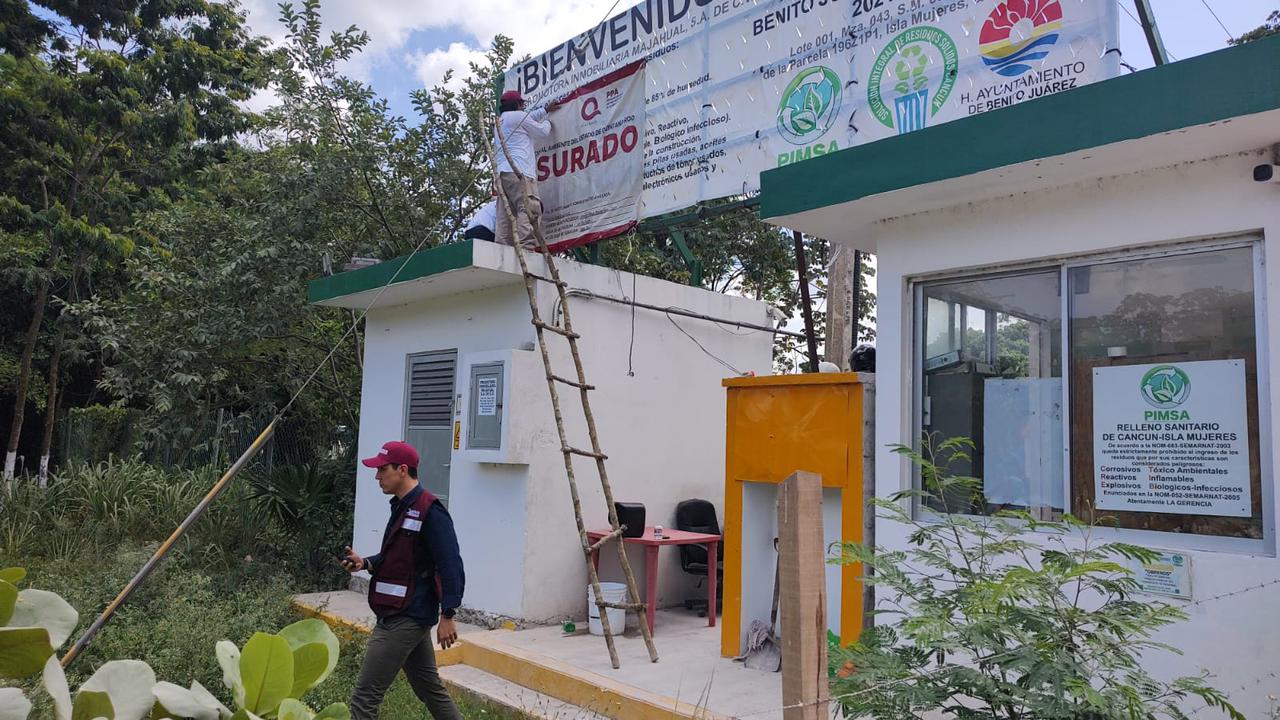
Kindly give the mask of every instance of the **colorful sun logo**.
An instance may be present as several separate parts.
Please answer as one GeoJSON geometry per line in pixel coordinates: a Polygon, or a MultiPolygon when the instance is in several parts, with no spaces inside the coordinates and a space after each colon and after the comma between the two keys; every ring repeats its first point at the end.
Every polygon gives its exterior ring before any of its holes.
{"type": "Polygon", "coordinates": [[[1020,75],[1032,69],[1030,63],[1045,58],[1058,39],[1063,20],[1063,13],[1059,0],[1006,0],[997,5],[985,21],[979,36],[979,49],[987,66],[1001,76],[1012,77],[1020,75]]]}

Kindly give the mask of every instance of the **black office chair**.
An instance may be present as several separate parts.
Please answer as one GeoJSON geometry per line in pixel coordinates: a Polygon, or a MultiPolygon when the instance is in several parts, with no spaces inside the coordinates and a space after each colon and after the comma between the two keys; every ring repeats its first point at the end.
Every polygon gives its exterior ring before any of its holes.
{"type": "MultiPolygon", "coordinates": [[[[718,522],[714,505],[708,501],[700,499],[691,499],[680,502],[676,507],[675,526],[678,530],[719,535],[721,531],[718,522]]],[[[681,570],[699,578],[699,588],[707,577],[708,551],[704,545],[679,545],[681,570]]],[[[699,616],[705,616],[708,608],[708,603],[703,592],[702,597],[685,600],[685,607],[690,610],[699,609],[699,616]]],[[[718,580],[723,577],[723,561],[718,559],[716,571],[718,580]]],[[[719,611],[723,583],[719,582],[717,588],[717,614],[719,611]]]]}

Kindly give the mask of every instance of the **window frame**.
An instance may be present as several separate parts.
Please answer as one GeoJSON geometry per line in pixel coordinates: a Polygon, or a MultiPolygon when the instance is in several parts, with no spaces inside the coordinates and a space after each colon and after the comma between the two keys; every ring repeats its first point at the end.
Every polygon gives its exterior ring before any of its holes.
{"type": "MultiPolygon", "coordinates": [[[[1269,441],[1272,432],[1270,358],[1265,267],[1265,237],[1261,231],[1247,233],[1185,240],[1143,246],[915,275],[907,278],[912,330],[907,349],[911,362],[909,375],[911,406],[909,417],[912,446],[918,447],[926,412],[924,393],[926,286],[938,283],[1010,277],[1055,270],[1059,273],[1063,401],[1063,474],[1064,512],[1074,512],[1072,486],[1071,398],[1070,357],[1070,269],[1108,264],[1249,247],[1252,255],[1255,320],[1255,361],[1257,368],[1258,443],[1261,483],[1262,539],[1202,535],[1099,526],[1091,532],[1099,540],[1120,540],[1183,550],[1195,550],[1276,557],[1276,532],[1274,452],[1269,441]]],[[[909,507],[913,517],[923,520],[937,519],[938,513],[915,498],[909,507]]],[[[910,488],[920,488],[920,473],[914,466],[909,472],[910,488]]],[[[979,521],[987,516],[968,515],[979,521]]]]}

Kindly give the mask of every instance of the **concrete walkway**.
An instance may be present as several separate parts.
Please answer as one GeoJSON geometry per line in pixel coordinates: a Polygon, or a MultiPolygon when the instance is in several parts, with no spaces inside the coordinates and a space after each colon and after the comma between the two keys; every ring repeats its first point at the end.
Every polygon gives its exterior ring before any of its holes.
{"type": "MultiPolygon", "coordinates": [[[[720,656],[720,627],[708,627],[705,619],[679,609],[658,612],[655,637],[660,662],[650,662],[643,640],[635,629],[616,640],[622,668],[612,669],[604,639],[581,631],[568,635],[558,626],[517,631],[495,630],[460,624],[461,643],[447,651],[437,651],[443,678],[457,689],[517,710],[531,717],[564,720],[596,720],[600,718],[639,718],[659,720],[730,720],[781,720],[781,674],[753,670],[720,656]]],[[[294,603],[302,610],[340,626],[367,632],[374,622],[362,595],[346,591],[297,596],[294,603]]]]}

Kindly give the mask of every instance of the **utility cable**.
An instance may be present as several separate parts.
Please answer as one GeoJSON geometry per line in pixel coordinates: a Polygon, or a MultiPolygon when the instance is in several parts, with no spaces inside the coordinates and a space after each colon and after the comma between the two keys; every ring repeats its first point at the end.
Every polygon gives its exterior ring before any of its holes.
{"type": "MultiPolygon", "coordinates": [[[[1126,5],[1122,2],[1117,2],[1118,6],[1127,14],[1134,23],[1138,25],[1140,29],[1144,29],[1142,23],[1126,5]]],[[[1167,56],[1173,61],[1177,61],[1180,59],[1170,51],[1167,46],[1164,49],[1167,56]]]]}
{"type": "Polygon", "coordinates": [[[687,337],[705,354],[709,357],[738,376],[742,376],[747,374],[732,365],[708,350],[705,346],[678,324],[669,311],[665,313],[669,321],[683,334],[687,337]]]}
{"type": "Polygon", "coordinates": [[[1208,0],[1201,0],[1202,3],[1214,18],[1217,23],[1222,29],[1226,35],[1228,40],[1234,39],[1233,35],[1223,22],[1219,16],[1209,3],[1208,0]]]}

